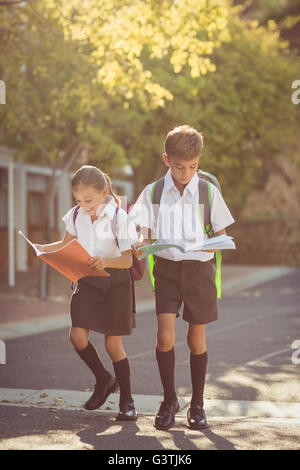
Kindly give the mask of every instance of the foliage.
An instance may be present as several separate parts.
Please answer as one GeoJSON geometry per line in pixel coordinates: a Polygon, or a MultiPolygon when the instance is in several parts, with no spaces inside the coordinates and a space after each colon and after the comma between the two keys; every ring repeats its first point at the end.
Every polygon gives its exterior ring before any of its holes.
{"type": "Polygon", "coordinates": [[[0,7],[0,76],[7,84],[7,104],[0,107],[0,138],[5,144],[18,149],[21,158],[55,167],[70,168],[87,158],[109,173],[129,162],[134,170],[133,180],[138,193],[144,185],[158,177],[165,169],[161,159],[164,137],[172,127],[185,123],[192,125],[203,132],[205,148],[201,166],[219,177],[229,204],[237,208],[242,206],[246,196],[261,180],[261,169],[280,151],[293,158],[298,137],[296,107],[291,101],[291,83],[298,77],[299,57],[289,51],[287,43],[280,41],[278,29],[274,21],[262,26],[255,21],[239,18],[240,11],[230,7],[228,1],[170,0],[134,0],[128,3],[122,0],[82,1],[46,0],[42,2],[29,2],[13,7],[0,7]]]}

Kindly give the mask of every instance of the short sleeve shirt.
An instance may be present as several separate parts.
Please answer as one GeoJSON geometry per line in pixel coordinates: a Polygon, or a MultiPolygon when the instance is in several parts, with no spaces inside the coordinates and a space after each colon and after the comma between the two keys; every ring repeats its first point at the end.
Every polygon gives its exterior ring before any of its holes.
{"type": "MultiPolygon", "coordinates": [[[[161,197],[157,220],[157,225],[155,228],[153,205],[151,201],[151,194],[153,183],[146,186],[133,207],[130,212],[130,217],[136,224],[156,231],[155,235],[158,242],[161,243],[168,241],[171,243],[178,243],[188,249],[188,247],[196,242],[200,244],[208,237],[203,231],[198,210],[199,202],[198,177],[197,172],[186,186],[182,195],[176,187],[173,180],[170,169],[165,176],[164,186],[161,197]]],[[[234,220],[218,188],[211,184],[211,222],[214,232],[217,232],[232,224],[234,220]]],[[[201,252],[183,253],[173,247],[159,252],[158,256],[176,261],[182,260],[193,259],[203,261],[208,261],[214,257],[214,253],[201,252]]]]}
{"type": "Polygon", "coordinates": [[[67,232],[78,239],[78,240],[91,256],[110,257],[116,257],[121,256],[121,252],[131,249],[131,245],[135,243],[138,239],[135,225],[129,221],[126,211],[119,207],[118,216],[117,229],[116,234],[113,233],[112,222],[117,206],[113,197],[110,197],[109,201],[93,223],[91,217],[83,208],[79,208],[75,224],[73,219],[76,206],[71,209],[63,216],[62,220],[64,221],[67,232]],[[118,243],[115,236],[117,234],[118,243]]]}

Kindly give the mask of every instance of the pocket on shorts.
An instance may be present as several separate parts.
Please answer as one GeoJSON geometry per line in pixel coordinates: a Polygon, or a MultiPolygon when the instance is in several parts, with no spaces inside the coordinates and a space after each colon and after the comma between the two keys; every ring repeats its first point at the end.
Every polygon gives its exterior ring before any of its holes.
{"type": "Polygon", "coordinates": [[[169,266],[169,264],[158,260],[156,260],[154,265],[153,272],[154,277],[157,275],[164,276],[162,277],[168,278],[169,266]]]}
{"type": "Polygon", "coordinates": [[[208,261],[204,263],[204,264],[202,272],[202,282],[205,287],[210,290],[212,294],[216,292],[216,274],[215,263],[211,261],[208,261]]]}

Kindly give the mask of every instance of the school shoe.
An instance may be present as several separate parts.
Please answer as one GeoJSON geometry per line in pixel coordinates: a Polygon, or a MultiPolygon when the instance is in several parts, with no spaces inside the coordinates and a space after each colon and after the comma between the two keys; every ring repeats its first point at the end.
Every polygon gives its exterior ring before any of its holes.
{"type": "Polygon", "coordinates": [[[104,382],[100,383],[96,383],[94,392],[93,393],[89,400],[85,403],[84,408],[87,410],[93,410],[98,408],[103,405],[110,394],[116,391],[118,387],[118,383],[115,377],[110,375],[108,380],[104,382]]]}
{"type": "Polygon", "coordinates": [[[119,404],[119,413],[117,417],[116,418],[117,420],[126,421],[135,421],[137,418],[137,414],[135,409],[134,402],[125,402],[119,404]]]}
{"type": "Polygon", "coordinates": [[[206,418],[205,412],[203,408],[199,405],[191,405],[187,413],[187,417],[190,430],[191,429],[195,429],[199,430],[208,428],[208,424],[206,418]]]}
{"type": "Polygon", "coordinates": [[[179,410],[180,407],[177,398],[176,399],[170,402],[169,402],[165,400],[162,401],[158,412],[156,415],[154,425],[156,429],[162,430],[166,430],[174,426],[175,422],[175,415],[179,410]]]}

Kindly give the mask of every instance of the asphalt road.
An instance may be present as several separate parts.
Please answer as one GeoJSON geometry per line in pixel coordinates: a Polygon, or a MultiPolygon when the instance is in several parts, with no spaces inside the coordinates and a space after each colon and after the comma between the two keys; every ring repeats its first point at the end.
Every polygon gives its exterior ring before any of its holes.
{"type": "MultiPolygon", "coordinates": [[[[263,401],[299,403],[300,392],[299,377],[300,365],[292,362],[292,343],[300,338],[300,270],[259,286],[222,299],[219,303],[219,320],[207,326],[208,371],[204,399],[263,401]]],[[[66,448],[154,449],[165,448],[189,449],[210,448],[226,449],[243,448],[297,448],[300,435],[300,421],[275,421],[271,419],[263,425],[261,421],[249,418],[242,421],[211,418],[211,429],[203,433],[187,430],[184,418],[178,418],[175,430],[164,433],[156,432],[152,426],[153,417],[143,416],[135,423],[117,424],[110,415],[91,415],[87,413],[58,410],[55,414],[43,409],[8,406],[0,406],[0,432],[3,448],[39,448],[43,446],[66,448]],[[97,429],[101,439],[97,439],[97,429]]],[[[93,389],[93,376],[74,352],[68,337],[68,328],[10,340],[6,342],[7,364],[1,366],[0,387],[19,389],[58,389],[84,391],[93,389]]],[[[155,359],[156,316],[150,311],[137,315],[137,328],[131,336],[124,338],[124,345],[130,361],[133,394],[161,395],[161,385],[155,359]]],[[[176,388],[179,396],[190,396],[189,352],[186,342],[187,324],[179,317],[176,327],[176,388]]],[[[104,348],[102,336],[92,332],[90,338],[95,345],[105,365],[112,371],[112,366],[104,348]]]]}

